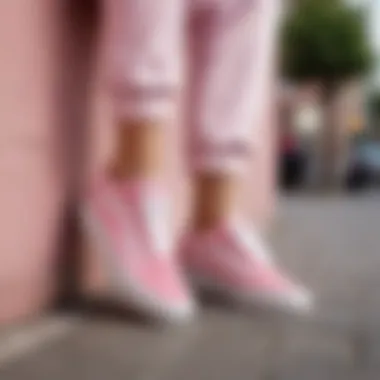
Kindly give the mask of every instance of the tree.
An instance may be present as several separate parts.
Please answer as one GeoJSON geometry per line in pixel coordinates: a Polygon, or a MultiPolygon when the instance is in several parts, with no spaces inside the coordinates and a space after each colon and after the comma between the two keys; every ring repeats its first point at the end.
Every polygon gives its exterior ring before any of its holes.
{"type": "Polygon", "coordinates": [[[337,159],[336,154],[337,132],[332,121],[332,109],[333,101],[342,85],[348,81],[366,74],[371,67],[372,59],[370,45],[366,34],[365,19],[363,10],[351,7],[341,0],[303,0],[295,3],[284,24],[282,45],[283,53],[282,59],[284,75],[288,78],[298,83],[315,81],[321,85],[325,120],[323,131],[324,138],[322,160],[322,180],[325,185],[330,185],[334,180],[334,163],[337,159]]]}

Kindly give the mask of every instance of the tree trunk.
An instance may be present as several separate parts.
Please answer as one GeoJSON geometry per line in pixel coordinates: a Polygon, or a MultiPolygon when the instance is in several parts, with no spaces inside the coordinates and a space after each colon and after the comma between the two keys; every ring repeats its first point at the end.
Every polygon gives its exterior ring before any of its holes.
{"type": "Polygon", "coordinates": [[[339,89],[339,85],[330,83],[331,84],[325,84],[322,94],[322,102],[324,118],[321,140],[321,159],[320,185],[322,190],[330,191],[337,190],[340,185],[340,180],[338,170],[340,151],[340,138],[339,127],[337,118],[336,101],[339,89]]]}

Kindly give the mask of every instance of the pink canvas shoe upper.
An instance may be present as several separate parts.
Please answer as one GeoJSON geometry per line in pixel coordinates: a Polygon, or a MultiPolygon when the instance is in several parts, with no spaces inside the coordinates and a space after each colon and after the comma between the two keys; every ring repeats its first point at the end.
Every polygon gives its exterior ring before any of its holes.
{"type": "Polygon", "coordinates": [[[302,309],[310,307],[310,297],[306,290],[292,281],[278,268],[265,244],[258,234],[245,223],[232,220],[204,233],[190,235],[184,243],[183,252],[184,265],[191,276],[203,283],[217,287],[242,298],[255,300],[259,299],[273,303],[302,309]]]}
{"type": "Polygon", "coordinates": [[[132,246],[131,241],[127,241],[125,234],[127,219],[123,211],[121,199],[117,186],[112,182],[102,178],[100,179],[92,186],[86,199],[85,216],[88,228],[92,229],[97,238],[97,243],[102,240],[104,245],[98,248],[107,251],[107,256],[113,262],[117,263],[116,267],[122,270],[122,268],[135,265],[134,261],[137,259],[136,248],[132,246]],[[128,248],[128,256],[126,253],[128,248]]]}
{"type": "Polygon", "coordinates": [[[191,298],[183,280],[173,253],[173,238],[168,221],[168,211],[163,198],[159,193],[157,187],[144,182],[135,182],[119,184],[104,180],[100,180],[94,187],[89,197],[91,220],[96,222],[98,236],[106,241],[105,254],[119,285],[134,296],[134,300],[142,303],[145,307],[158,309],[181,314],[189,313],[191,308],[191,298]]]}

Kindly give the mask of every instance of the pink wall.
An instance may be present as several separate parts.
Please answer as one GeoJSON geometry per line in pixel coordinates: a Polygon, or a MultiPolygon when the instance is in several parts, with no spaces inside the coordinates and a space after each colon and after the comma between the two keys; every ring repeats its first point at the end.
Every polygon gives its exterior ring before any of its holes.
{"type": "Polygon", "coordinates": [[[48,301],[53,290],[52,282],[54,255],[52,255],[55,246],[58,221],[60,214],[61,195],[57,156],[55,131],[56,103],[55,88],[56,62],[55,45],[57,34],[55,24],[56,1],[49,0],[14,0],[0,2],[0,44],[1,48],[0,71],[0,251],[0,323],[35,313],[48,301]]]}
{"type": "MultiPolygon", "coordinates": [[[[0,64],[0,152],[2,156],[0,162],[0,260],[0,323],[35,314],[46,306],[54,293],[58,268],[64,261],[57,261],[57,241],[61,226],[64,189],[68,189],[74,200],[78,189],[74,186],[67,187],[69,181],[74,185],[83,174],[81,162],[87,151],[91,153],[90,167],[98,169],[105,160],[112,144],[112,129],[106,95],[101,92],[97,77],[95,48],[96,36],[96,18],[91,10],[92,1],[28,0],[0,1],[0,45],[3,49],[0,64]],[[82,143],[87,140],[88,146],[82,143]]],[[[247,204],[257,220],[264,224],[271,214],[275,194],[274,189],[272,134],[265,116],[258,130],[261,142],[258,146],[252,170],[251,184],[247,190],[247,204]]],[[[169,137],[175,147],[170,153],[168,179],[173,186],[173,192],[178,202],[176,215],[178,224],[185,214],[189,199],[184,160],[181,150],[181,128],[174,125],[169,137]]],[[[66,259],[78,261],[79,253],[73,244],[59,249],[66,259]]],[[[86,256],[84,268],[87,275],[94,262],[86,256]]],[[[74,282],[73,271],[64,274],[69,285],[74,282]]],[[[65,238],[66,244],[70,238],[70,233],[65,238]]],[[[75,233],[75,221],[71,231],[75,233]]]]}

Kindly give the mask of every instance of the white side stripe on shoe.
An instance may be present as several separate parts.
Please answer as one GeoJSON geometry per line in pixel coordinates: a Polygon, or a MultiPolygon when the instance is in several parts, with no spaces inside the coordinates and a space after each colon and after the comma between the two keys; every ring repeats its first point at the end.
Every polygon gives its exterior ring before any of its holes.
{"type": "Polygon", "coordinates": [[[161,254],[167,254],[172,251],[172,247],[173,239],[171,238],[171,234],[168,199],[163,196],[158,196],[154,194],[147,194],[143,199],[143,210],[150,238],[155,250],[161,254]]]}

